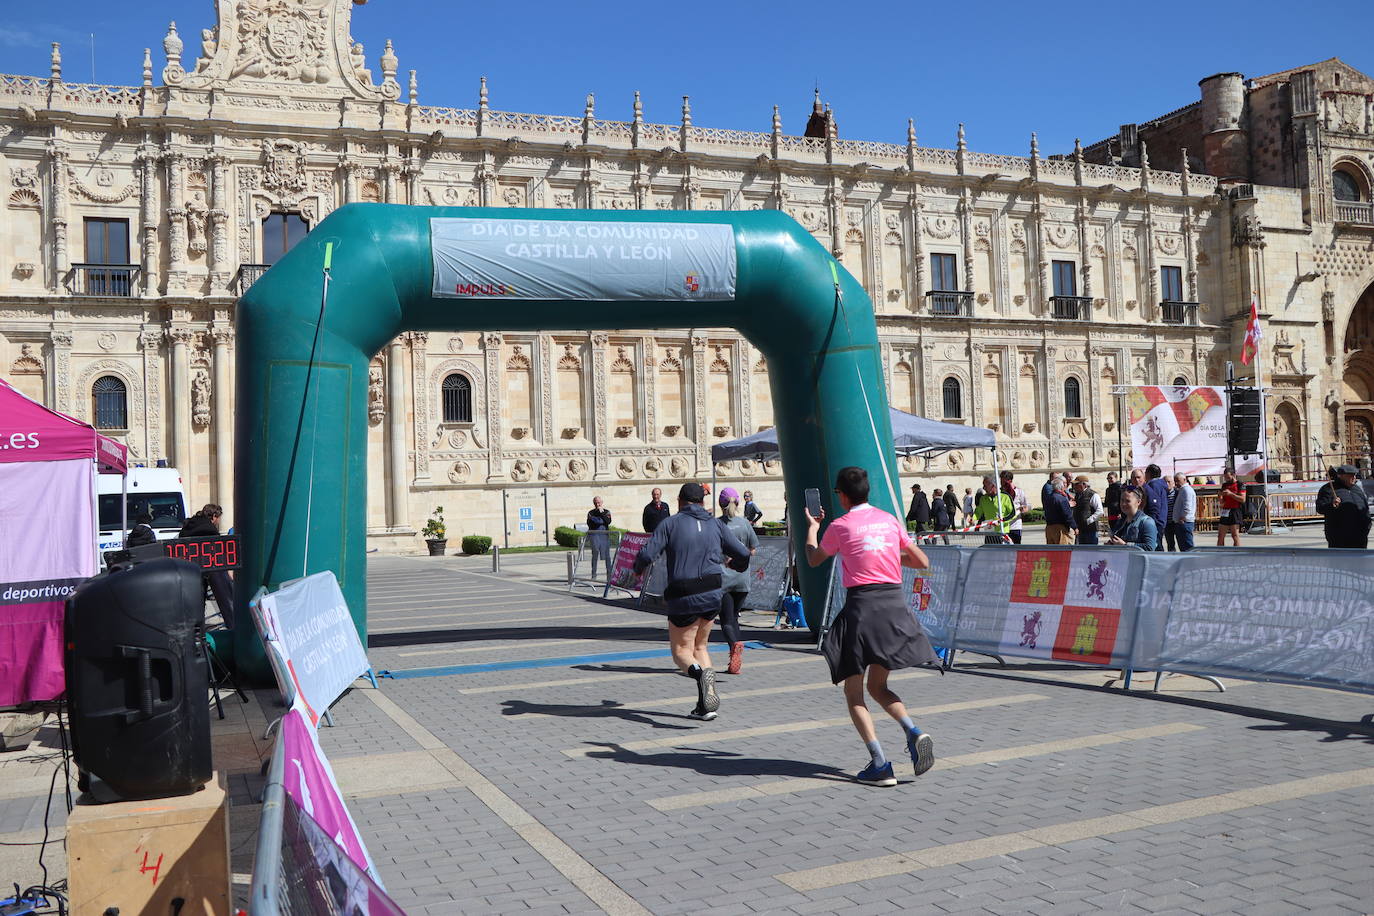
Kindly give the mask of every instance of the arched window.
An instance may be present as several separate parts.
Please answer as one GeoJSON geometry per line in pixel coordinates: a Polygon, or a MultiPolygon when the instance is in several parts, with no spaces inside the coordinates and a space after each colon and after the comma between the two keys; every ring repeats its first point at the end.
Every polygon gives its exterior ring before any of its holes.
{"type": "Polygon", "coordinates": [[[1187,379],[1181,376],[1173,378],[1173,386],[1176,387],[1183,388],[1190,387],[1187,379]]]}
{"type": "Polygon", "coordinates": [[[99,429],[127,429],[127,390],[123,381],[113,376],[102,376],[95,381],[92,388],[92,412],[94,419],[94,426],[99,429]]]}
{"type": "Polygon", "coordinates": [[[1338,169],[1332,172],[1332,183],[1334,198],[1339,201],[1357,202],[1362,200],[1361,187],[1360,182],[1350,173],[1342,169],[1338,169]]]}
{"type": "Polygon", "coordinates": [[[443,421],[447,423],[472,423],[472,387],[468,377],[456,372],[446,376],[442,384],[442,399],[443,421]]]}
{"type": "Polygon", "coordinates": [[[1077,419],[1083,416],[1082,409],[1080,381],[1075,377],[1068,377],[1064,383],[1064,417],[1077,419]]]}
{"type": "Polygon", "coordinates": [[[958,379],[952,376],[946,378],[942,383],[943,415],[944,419],[962,419],[962,405],[961,386],[958,379]]]}
{"type": "Polygon", "coordinates": [[[298,212],[272,212],[262,219],[262,263],[270,265],[274,263],[306,236],[310,228],[308,223],[298,212]]]}

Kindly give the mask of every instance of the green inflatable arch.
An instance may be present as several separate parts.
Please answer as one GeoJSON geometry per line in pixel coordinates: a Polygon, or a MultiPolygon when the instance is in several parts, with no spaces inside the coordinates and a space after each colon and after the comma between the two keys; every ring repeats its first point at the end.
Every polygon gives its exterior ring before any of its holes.
{"type": "MultiPolygon", "coordinates": [[[[237,305],[236,526],[244,550],[236,591],[240,621],[253,592],[310,573],[333,569],[366,645],[365,539],[368,363],[372,357],[402,331],[654,329],[733,326],[761,350],[767,362],[794,537],[800,556],[804,533],[804,488],[818,487],[828,514],[838,509],[831,490],[837,469],[852,464],[870,469],[873,504],[902,515],[873,307],[862,287],[798,224],[779,210],[728,213],[447,208],[352,203],[335,211],[253,285],[237,305]],[[320,323],[327,260],[329,293],[320,323]]],[[[256,678],[271,677],[253,626],[236,628],[234,652],[237,667],[256,678]]],[[[800,562],[801,590],[811,625],[819,622],[830,564],[814,569],[800,562]]]]}

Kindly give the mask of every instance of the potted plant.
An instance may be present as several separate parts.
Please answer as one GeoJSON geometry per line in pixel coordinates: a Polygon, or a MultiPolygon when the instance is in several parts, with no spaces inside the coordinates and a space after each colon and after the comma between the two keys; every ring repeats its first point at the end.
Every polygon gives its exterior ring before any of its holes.
{"type": "Polygon", "coordinates": [[[430,556],[441,556],[445,554],[446,548],[446,527],[443,516],[443,507],[436,507],[434,512],[428,520],[423,530],[422,534],[426,541],[430,556]]]}

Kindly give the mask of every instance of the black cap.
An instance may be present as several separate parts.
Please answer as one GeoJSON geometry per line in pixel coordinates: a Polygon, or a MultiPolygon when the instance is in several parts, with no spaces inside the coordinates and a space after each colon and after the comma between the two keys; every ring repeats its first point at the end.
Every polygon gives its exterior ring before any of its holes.
{"type": "Polygon", "coordinates": [[[1356,467],[1348,464],[1339,466],[1336,470],[1336,474],[1342,474],[1357,475],[1358,473],[1356,467]]]}
{"type": "Polygon", "coordinates": [[[682,484],[677,497],[681,500],[692,503],[700,503],[704,502],[705,496],[705,490],[701,484],[692,482],[682,484]]]}

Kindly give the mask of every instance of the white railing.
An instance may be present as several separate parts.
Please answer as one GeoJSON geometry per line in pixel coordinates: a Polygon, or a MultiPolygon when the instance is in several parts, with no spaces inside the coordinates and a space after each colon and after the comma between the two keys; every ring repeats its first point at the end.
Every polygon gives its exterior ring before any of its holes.
{"type": "Polygon", "coordinates": [[[1368,225],[1374,223],[1374,203],[1362,202],[1336,201],[1336,222],[1342,222],[1368,225]]]}

